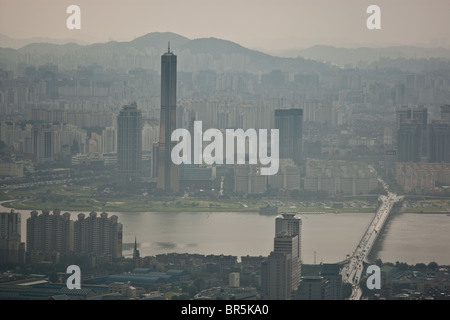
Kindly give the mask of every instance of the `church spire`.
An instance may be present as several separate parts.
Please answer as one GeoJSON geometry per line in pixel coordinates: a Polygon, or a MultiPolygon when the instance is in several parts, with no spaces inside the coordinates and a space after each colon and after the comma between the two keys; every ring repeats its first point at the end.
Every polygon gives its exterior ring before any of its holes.
{"type": "Polygon", "coordinates": [[[135,241],[133,253],[133,259],[136,259],[140,257],[139,250],[137,248],[137,238],[135,234],[135,241]]]}

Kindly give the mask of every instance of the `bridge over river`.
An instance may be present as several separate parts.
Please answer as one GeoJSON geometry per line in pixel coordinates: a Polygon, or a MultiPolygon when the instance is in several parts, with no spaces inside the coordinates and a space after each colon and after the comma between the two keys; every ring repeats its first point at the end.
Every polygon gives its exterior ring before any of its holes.
{"type": "Polygon", "coordinates": [[[361,298],[362,292],[360,285],[361,278],[364,267],[364,262],[368,263],[368,257],[380,233],[388,219],[396,203],[400,202],[403,198],[403,196],[399,196],[389,191],[389,187],[381,178],[377,178],[387,192],[387,196],[383,195],[379,196],[379,200],[381,203],[373,219],[369,225],[353,253],[349,258],[342,263],[343,266],[341,270],[342,278],[344,283],[350,283],[352,286],[352,293],[349,299],[352,300],[358,300],[361,298]]]}

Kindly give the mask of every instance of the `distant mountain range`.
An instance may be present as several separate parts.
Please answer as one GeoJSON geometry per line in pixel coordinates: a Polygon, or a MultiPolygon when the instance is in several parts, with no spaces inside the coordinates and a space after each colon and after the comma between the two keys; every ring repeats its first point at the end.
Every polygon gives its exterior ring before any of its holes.
{"type": "Polygon", "coordinates": [[[443,58],[450,59],[450,50],[442,48],[423,48],[402,46],[381,48],[338,48],[330,46],[315,46],[306,49],[290,50],[281,52],[276,56],[243,47],[234,42],[213,38],[190,39],[174,33],[166,32],[153,32],[129,41],[120,42],[114,41],[103,43],[87,44],[77,40],[33,39],[14,40],[0,34],[0,68],[17,64],[20,56],[27,55],[27,63],[37,65],[52,62],[68,69],[72,69],[84,64],[97,64],[107,68],[127,70],[135,68],[144,68],[157,70],[159,65],[159,58],[167,49],[169,42],[171,50],[189,63],[180,64],[180,70],[189,71],[208,69],[224,71],[269,72],[274,69],[298,72],[319,72],[330,69],[334,65],[343,66],[349,64],[356,66],[362,62],[368,64],[383,58],[395,59],[400,58],[412,59],[431,58],[443,58]]]}
{"type": "Polygon", "coordinates": [[[440,58],[450,59],[450,49],[444,48],[426,48],[410,46],[395,46],[375,48],[364,47],[354,48],[339,48],[331,46],[321,45],[317,45],[312,47],[304,49],[297,49],[285,50],[278,53],[279,56],[288,57],[295,57],[300,56],[307,59],[311,59],[333,63],[340,65],[354,64],[360,61],[367,62],[372,62],[377,61],[383,58],[388,58],[395,59],[399,58],[410,59],[417,59],[440,58]]]}
{"type": "Polygon", "coordinates": [[[73,43],[58,44],[45,42],[31,43],[18,49],[0,48],[0,67],[17,63],[20,56],[26,56],[27,63],[37,65],[51,62],[68,69],[73,69],[80,65],[97,64],[110,69],[128,70],[138,68],[159,70],[160,56],[167,51],[170,42],[170,49],[187,63],[179,63],[179,71],[191,71],[205,69],[224,71],[269,72],[274,69],[304,72],[312,72],[324,70],[329,68],[328,64],[308,60],[301,58],[294,58],[276,57],[254,50],[247,49],[233,42],[214,38],[189,39],[174,33],[168,32],[164,33],[154,32],[127,42],[120,42],[114,41],[84,45],[73,43]]]}
{"type": "Polygon", "coordinates": [[[81,45],[85,45],[88,43],[82,40],[72,39],[62,39],[44,38],[46,37],[39,38],[17,39],[11,38],[5,35],[0,34],[0,47],[3,48],[19,49],[29,44],[34,43],[43,43],[62,44],[69,43],[73,42],[81,45]]]}

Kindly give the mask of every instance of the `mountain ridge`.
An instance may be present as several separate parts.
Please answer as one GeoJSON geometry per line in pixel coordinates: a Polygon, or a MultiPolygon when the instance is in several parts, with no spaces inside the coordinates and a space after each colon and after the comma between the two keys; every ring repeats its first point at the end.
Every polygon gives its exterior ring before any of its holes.
{"type": "Polygon", "coordinates": [[[112,41],[87,44],[82,44],[71,42],[61,44],[44,42],[30,43],[18,49],[0,48],[0,67],[13,64],[19,61],[18,56],[26,54],[30,57],[30,64],[42,64],[42,61],[57,61],[65,68],[74,68],[87,63],[98,64],[111,69],[118,68],[126,71],[135,68],[158,69],[160,55],[165,52],[170,42],[170,50],[181,54],[181,58],[190,62],[180,65],[180,69],[184,71],[193,71],[201,68],[222,71],[236,71],[269,72],[275,69],[305,73],[318,72],[339,66],[351,65],[356,66],[363,61],[368,65],[384,57],[405,58],[440,55],[444,58],[450,59],[450,50],[443,48],[439,49],[421,48],[404,46],[398,47],[376,48],[365,47],[357,48],[340,48],[324,45],[318,45],[297,51],[296,57],[291,51],[291,56],[278,56],[256,50],[250,49],[232,41],[212,37],[191,39],[172,32],[152,32],[128,41],[112,41]]]}

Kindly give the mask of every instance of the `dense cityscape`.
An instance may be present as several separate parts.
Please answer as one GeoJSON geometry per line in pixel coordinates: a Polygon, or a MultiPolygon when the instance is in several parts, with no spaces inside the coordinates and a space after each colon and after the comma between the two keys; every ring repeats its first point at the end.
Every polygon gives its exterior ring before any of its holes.
{"type": "Polygon", "coordinates": [[[380,234],[388,232],[385,222],[373,231],[374,243],[359,259],[362,268],[377,264],[381,270],[381,290],[369,290],[365,284],[368,276],[362,270],[350,280],[344,269],[358,251],[355,243],[355,254],[334,263],[302,263],[302,214],[357,212],[374,214],[378,220],[383,209],[387,220],[403,212],[450,216],[450,59],[439,57],[409,59],[388,56],[375,61],[361,60],[352,65],[302,58],[282,58],[247,49],[231,42],[213,38],[190,40],[174,33],[151,33],[128,42],[113,42],[90,45],[33,43],[18,49],[0,48],[0,198],[2,205],[0,216],[0,299],[24,300],[45,299],[258,300],[343,300],[352,298],[352,284],[361,286],[361,299],[450,299],[450,267],[431,261],[420,261],[412,265],[399,261],[381,261],[376,255],[380,234]],[[265,256],[237,256],[218,253],[204,254],[168,251],[147,256],[140,253],[139,234],[134,234],[134,242],[123,240],[127,227],[115,213],[158,212],[241,212],[273,216],[273,250],[265,256]],[[249,130],[260,132],[264,129],[277,129],[280,137],[275,146],[269,133],[267,156],[279,149],[278,171],[274,174],[263,174],[268,164],[261,155],[261,135],[253,140],[249,130]],[[170,136],[176,128],[185,128],[192,140],[184,164],[174,164],[172,151],[177,144],[170,136]],[[78,265],[82,271],[81,290],[71,290],[66,285],[68,265],[78,265]],[[199,122],[204,132],[216,129],[214,139],[198,138],[195,127],[199,122]],[[204,160],[197,163],[194,142],[199,142],[204,160]],[[239,140],[239,129],[244,129],[247,139],[239,140]],[[227,157],[232,150],[236,153],[231,162],[227,157]]]}

